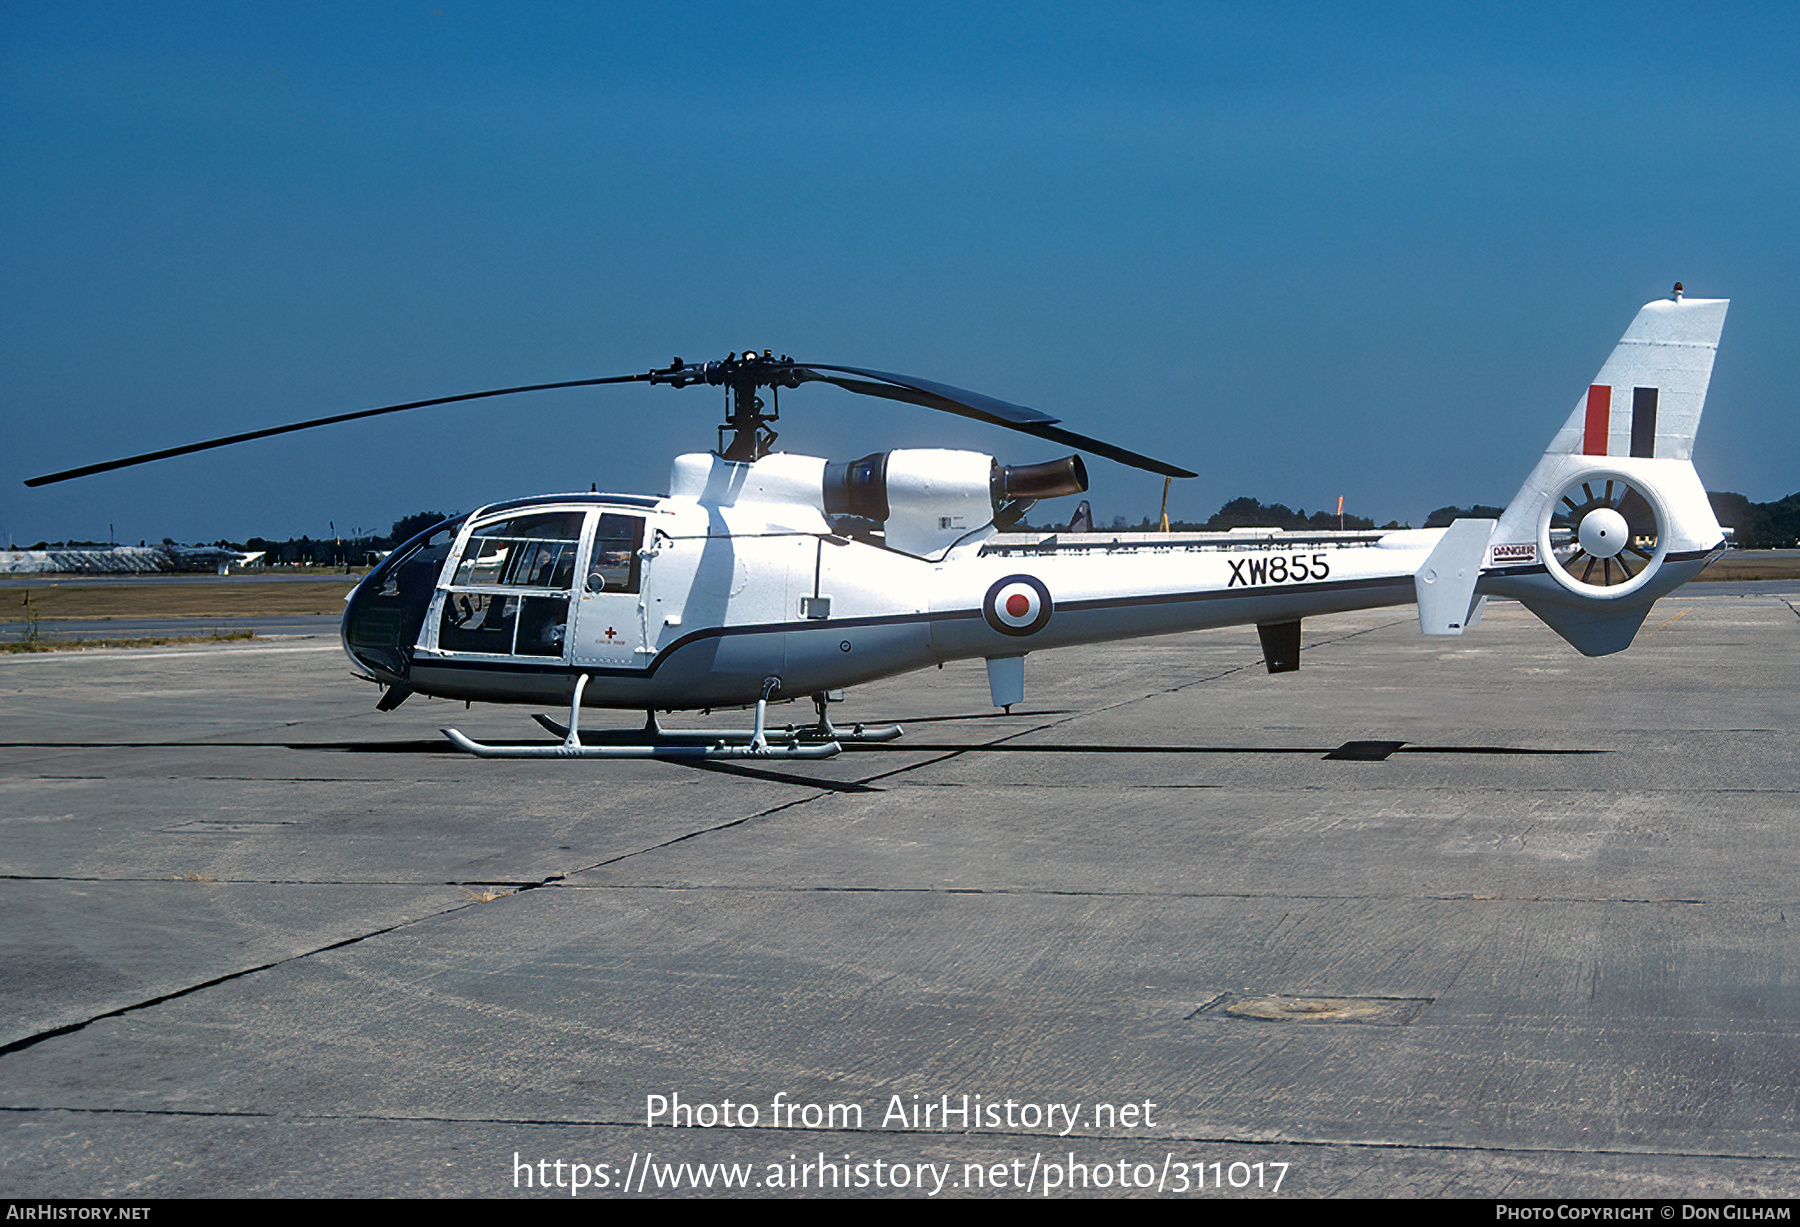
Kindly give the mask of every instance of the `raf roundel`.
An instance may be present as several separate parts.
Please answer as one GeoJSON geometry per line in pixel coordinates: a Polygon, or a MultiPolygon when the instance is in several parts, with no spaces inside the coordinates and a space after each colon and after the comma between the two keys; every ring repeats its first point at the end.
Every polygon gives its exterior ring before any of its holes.
{"type": "Polygon", "coordinates": [[[1040,631],[1049,621],[1053,611],[1053,604],[1049,591],[1041,581],[1029,575],[1012,575],[997,581],[988,590],[983,602],[983,617],[994,630],[1012,636],[1028,636],[1040,631]]]}

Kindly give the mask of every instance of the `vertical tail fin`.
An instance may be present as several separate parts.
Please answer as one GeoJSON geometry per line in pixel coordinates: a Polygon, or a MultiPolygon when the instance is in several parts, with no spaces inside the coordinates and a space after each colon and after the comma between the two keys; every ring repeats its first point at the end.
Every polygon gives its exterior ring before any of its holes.
{"type": "Polygon", "coordinates": [[[1548,450],[1554,454],[1690,460],[1729,300],[1673,298],[1653,301],[1642,308],[1548,450]]]}
{"type": "Polygon", "coordinates": [[[1504,514],[1493,535],[1481,591],[1516,597],[1579,650],[1591,656],[1615,652],[1627,647],[1654,600],[1698,573],[1723,537],[1690,458],[1729,301],[1681,298],[1679,285],[1673,297],[1644,305],[1504,514]]]}

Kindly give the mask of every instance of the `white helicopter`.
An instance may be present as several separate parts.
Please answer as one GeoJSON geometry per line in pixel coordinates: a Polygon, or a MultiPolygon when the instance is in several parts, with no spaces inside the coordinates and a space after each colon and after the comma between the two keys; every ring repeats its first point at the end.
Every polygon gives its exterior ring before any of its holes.
{"type": "Polygon", "coordinates": [[[1458,635],[1477,624],[1487,595],[1515,597],[1584,655],[1606,655],[1627,648],[1655,600],[1699,573],[1724,541],[1690,457],[1728,301],[1684,299],[1678,282],[1671,297],[1644,306],[1500,519],[1459,519],[1446,529],[1375,532],[1007,533],[1034,501],[1087,489],[1081,457],[1016,468],[967,450],[895,450],[844,463],[772,451],[779,389],[816,381],[982,420],[1175,478],[1193,472],[1061,429],[1044,413],[927,380],[754,353],[638,374],[463,394],[317,419],[32,478],[33,486],[295,430],[427,406],[535,390],[629,382],[726,387],[731,398],[718,452],[678,456],[666,497],[568,493],[497,503],[443,523],[396,548],[347,598],[342,642],[358,674],[383,686],[379,709],[392,710],[414,693],[473,701],[568,705],[567,724],[537,716],[559,743],[486,744],[445,728],[457,747],[483,757],[815,758],[838,754],[844,741],[898,738],[899,727],[835,729],[826,703],[845,687],[958,659],[985,659],[993,703],[1006,708],[1023,699],[1025,656],[1034,650],[1254,622],[1271,672],[1297,670],[1303,617],[1416,602],[1425,635],[1458,635]],[[754,727],[733,733],[664,729],[657,712],[754,705],[754,727]],[[648,716],[641,732],[583,733],[584,708],[637,709],[648,716]],[[776,731],[767,720],[769,701],[809,696],[817,722],[776,731]]]}

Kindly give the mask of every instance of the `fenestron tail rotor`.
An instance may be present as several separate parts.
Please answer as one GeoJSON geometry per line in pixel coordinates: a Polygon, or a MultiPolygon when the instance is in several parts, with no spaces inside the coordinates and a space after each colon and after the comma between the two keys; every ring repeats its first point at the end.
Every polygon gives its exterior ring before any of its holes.
{"type": "Polygon", "coordinates": [[[1554,502],[1546,525],[1548,570],[1564,587],[1582,595],[1611,598],[1625,595],[1643,585],[1660,564],[1666,549],[1666,516],[1653,491],[1646,484],[1617,473],[1589,472],[1568,483],[1554,502]]]}

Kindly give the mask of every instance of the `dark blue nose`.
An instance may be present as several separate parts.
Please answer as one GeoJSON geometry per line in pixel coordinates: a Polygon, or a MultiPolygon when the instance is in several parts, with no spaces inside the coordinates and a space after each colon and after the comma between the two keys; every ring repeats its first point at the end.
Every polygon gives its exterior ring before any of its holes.
{"type": "Polygon", "coordinates": [[[439,577],[465,516],[443,522],[398,547],[359,584],[347,601],[342,630],[345,648],[354,660],[379,680],[392,686],[406,685],[413,650],[420,641],[422,629],[439,577]]]}

